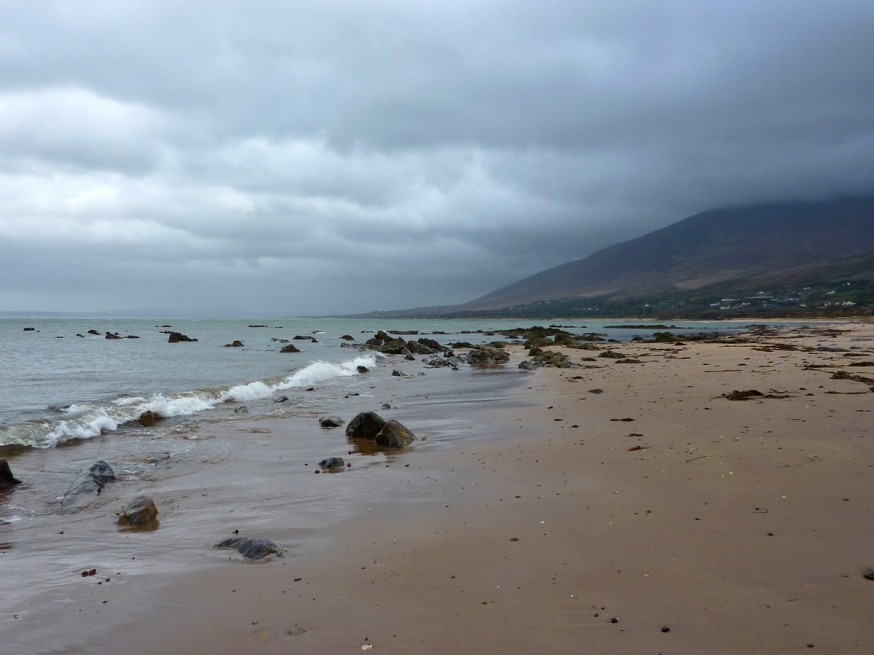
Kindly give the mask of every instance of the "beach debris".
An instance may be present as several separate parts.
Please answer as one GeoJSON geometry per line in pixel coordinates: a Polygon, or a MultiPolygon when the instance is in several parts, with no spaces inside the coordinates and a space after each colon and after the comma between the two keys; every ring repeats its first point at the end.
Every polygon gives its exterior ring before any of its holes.
{"type": "Polygon", "coordinates": [[[329,429],[338,427],[342,426],[346,422],[341,417],[337,416],[324,416],[319,419],[319,423],[322,428],[329,429]]]}
{"type": "Polygon", "coordinates": [[[339,457],[329,457],[319,461],[319,467],[323,470],[329,472],[339,472],[345,470],[346,464],[343,458],[339,457]]]}
{"type": "Polygon", "coordinates": [[[191,342],[195,342],[198,340],[196,338],[192,338],[184,334],[170,330],[168,339],[168,343],[191,342]]]}
{"type": "Polygon", "coordinates": [[[287,344],[280,349],[280,353],[297,353],[302,352],[293,344],[287,344]]]}
{"type": "Polygon", "coordinates": [[[635,419],[629,417],[625,417],[623,418],[611,418],[610,421],[613,422],[633,422],[635,419]]]}
{"type": "Polygon", "coordinates": [[[147,524],[155,520],[157,516],[158,511],[153,499],[144,495],[137,495],[126,505],[122,507],[118,514],[118,524],[124,526],[139,526],[147,524]]]}
{"type": "Polygon", "coordinates": [[[213,547],[217,549],[235,549],[247,559],[256,560],[263,559],[271,555],[281,557],[285,551],[277,546],[275,543],[268,539],[241,537],[234,537],[222,541],[213,547]]]}
{"type": "Polygon", "coordinates": [[[376,436],[383,428],[385,424],[385,420],[375,412],[362,412],[357,415],[351,420],[346,428],[346,436],[352,438],[374,440],[376,436]]]}
{"type": "Polygon", "coordinates": [[[628,448],[629,453],[630,452],[643,450],[648,448],[647,446],[637,445],[628,448]]]}
{"type": "Polygon", "coordinates": [[[141,425],[145,427],[151,427],[155,425],[159,420],[163,418],[159,413],[152,410],[147,410],[140,415],[138,419],[141,425]]]}
{"type": "Polygon", "coordinates": [[[754,398],[760,398],[764,396],[763,393],[755,389],[750,389],[746,390],[734,390],[730,393],[722,394],[726,399],[734,401],[742,401],[754,398]]]}
{"type": "Polygon", "coordinates": [[[6,490],[14,488],[16,485],[21,483],[21,481],[15,478],[12,473],[11,468],[6,459],[0,459],[0,490],[6,490]]]}
{"type": "Polygon", "coordinates": [[[70,487],[61,500],[62,509],[69,510],[80,506],[93,499],[88,497],[92,495],[96,496],[100,494],[106,484],[117,479],[110,465],[101,459],[80,472],[74,480],[70,487]]]}
{"type": "Polygon", "coordinates": [[[94,568],[93,569],[89,569],[81,571],[81,577],[87,577],[94,576],[97,574],[97,570],[98,569],[94,568]]]}

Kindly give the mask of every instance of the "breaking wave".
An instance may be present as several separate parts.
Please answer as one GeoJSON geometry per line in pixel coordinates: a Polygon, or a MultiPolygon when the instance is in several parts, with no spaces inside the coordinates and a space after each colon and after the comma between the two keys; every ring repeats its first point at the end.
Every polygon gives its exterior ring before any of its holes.
{"type": "Polygon", "coordinates": [[[51,448],[70,441],[88,439],[116,430],[122,425],[138,420],[143,413],[151,411],[165,418],[185,416],[208,410],[226,402],[249,402],[271,397],[277,391],[323,384],[339,378],[358,375],[358,366],[373,367],[377,358],[370,354],[340,363],[317,361],[284,377],[261,380],[222,389],[202,389],[169,395],[155,394],[149,398],[139,397],[122,397],[108,403],[94,404],[74,404],[60,410],[62,417],[27,421],[16,425],[0,426],[0,447],[7,446],[38,448],[51,448]]]}

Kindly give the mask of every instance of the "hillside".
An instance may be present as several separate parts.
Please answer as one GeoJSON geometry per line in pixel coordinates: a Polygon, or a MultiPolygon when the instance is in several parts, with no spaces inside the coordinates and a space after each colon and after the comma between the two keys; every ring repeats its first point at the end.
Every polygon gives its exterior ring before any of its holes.
{"type": "Polygon", "coordinates": [[[806,309],[808,300],[828,308],[840,300],[848,307],[862,302],[874,306],[874,214],[874,195],[812,202],[773,203],[705,211],[638,238],[607,247],[587,257],[539,273],[509,285],[463,305],[379,313],[383,315],[413,316],[492,315],[596,314],[600,312],[641,315],[649,306],[688,307],[690,314],[701,314],[706,307],[718,305],[725,296],[759,294],[759,298],[775,300],[764,305],[799,305],[806,309]]]}
{"type": "Polygon", "coordinates": [[[706,211],[636,239],[611,246],[582,259],[540,273],[502,288],[463,306],[469,310],[501,308],[547,300],[573,298],[601,298],[609,302],[660,296],[673,292],[699,290],[716,284],[728,289],[754,287],[756,278],[781,285],[783,277],[801,283],[809,273],[825,274],[824,268],[851,258],[874,253],[874,200],[873,196],[808,203],[783,203],[706,211]]]}

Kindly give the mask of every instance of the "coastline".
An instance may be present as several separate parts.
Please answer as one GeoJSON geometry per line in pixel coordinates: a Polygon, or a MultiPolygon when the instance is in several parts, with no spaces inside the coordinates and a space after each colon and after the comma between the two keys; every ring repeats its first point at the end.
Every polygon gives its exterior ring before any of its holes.
{"type": "MultiPolygon", "coordinates": [[[[122,642],[126,652],[230,653],[439,652],[791,653],[808,652],[870,653],[874,641],[874,584],[860,573],[874,564],[874,457],[870,387],[859,380],[831,378],[841,369],[867,378],[874,369],[848,367],[852,361],[874,360],[874,326],[868,323],[757,337],[748,343],[609,344],[640,364],[622,364],[598,358],[579,369],[542,369],[518,377],[522,384],[489,398],[473,399],[459,415],[458,438],[439,445],[439,437],[398,456],[381,482],[400,492],[358,498],[359,512],[324,527],[325,537],[272,563],[250,564],[217,558],[206,567],[142,584],[91,585],[90,596],[104,614],[76,630],[77,646],[54,641],[38,652],[116,652],[122,642]],[[751,388],[772,396],[732,402],[722,394],[751,388]]],[[[424,431],[438,433],[450,423],[459,398],[404,404],[401,382],[385,392],[414,432],[430,411],[442,417],[424,431]]],[[[573,362],[599,353],[570,350],[573,362]]]]}

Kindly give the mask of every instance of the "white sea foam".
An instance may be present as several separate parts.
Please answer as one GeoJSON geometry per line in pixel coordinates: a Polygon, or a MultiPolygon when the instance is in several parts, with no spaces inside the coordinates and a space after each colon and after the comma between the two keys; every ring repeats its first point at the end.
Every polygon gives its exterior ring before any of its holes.
{"type": "Polygon", "coordinates": [[[172,395],[156,394],[150,398],[126,396],[104,405],[73,404],[63,410],[66,418],[58,421],[42,420],[29,422],[0,429],[0,445],[20,445],[38,448],[50,448],[67,441],[91,438],[117,430],[119,426],[137,420],[144,412],[151,411],[167,418],[191,415],[211,409],[224,402],[249,402],[271,397],[276,391],[327,383],[334,379],[356,375],[360,366],[373,367],[377,361],[374,355],[365,355],[339,364],[322,361],[313,362],[284,378],[256,381],[225,389],[204,389],[172,395]]]}

